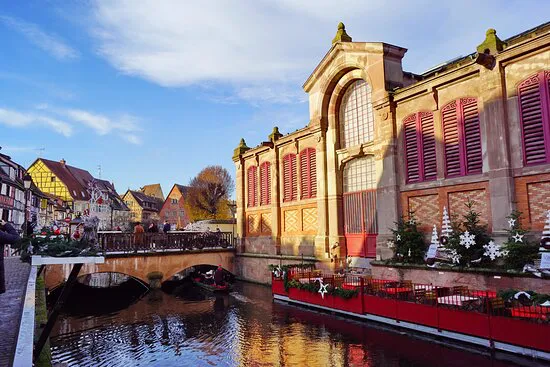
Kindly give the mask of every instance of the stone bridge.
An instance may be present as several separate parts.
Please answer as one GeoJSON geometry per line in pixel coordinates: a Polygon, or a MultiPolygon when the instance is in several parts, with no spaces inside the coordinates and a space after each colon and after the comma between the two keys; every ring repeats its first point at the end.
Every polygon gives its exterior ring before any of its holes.
{"type": "MultiPolygon", "coordinates": [[[[226,233],[221,233],[205,238],[204,234],[183,235],[179,234],[144,234],[143,238],[135,240],[134,234],[121,233],[117,234],[100,235],[100,243],[106,261],[102,264],[83,264],[78,277],[96,273],[109,272],[125,274],[132,277],[145,284],[150,284],[147,275],[152,272],[159,272],[163,275],[161,281],[167,280],[176,274],[190,267],[200,265],[222,265],[222,268],[231,273],[235,273],[235,267],[234,263],[235,253],[233,242],[226,233]],[[220,240],[211,237],[216,235],[220,240]]],[[[67,280],[73,265],[66,265],[47,265],[44,270],[45,284],[48,289],[52,290],[67,280]]]]}

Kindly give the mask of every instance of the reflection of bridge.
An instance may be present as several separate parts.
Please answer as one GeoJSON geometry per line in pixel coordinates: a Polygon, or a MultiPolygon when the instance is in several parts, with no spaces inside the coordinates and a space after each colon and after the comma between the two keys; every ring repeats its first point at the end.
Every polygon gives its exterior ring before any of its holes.
{"type": "MultiPolygon", "coordinates": [[[[100,246],[106,261],[102,264],[84,264],[79,274],[80,276],[94,273],[109,272],[122,273],[133,277],[147,284],[149,283],[147,275],[153,272],[162,272],[162,280],[168,279],[179,272],[193,266],[206,264],[216,266],[221,264],[224,269],[232,273],[234,272],[234,246],[232,233],[222,232],[183,232],[179,233],[145,233],[141,234],[125,233],[99,233],[99,240],[100,246]]],[[[52,289],[68,279],[71,269],[71,265],[48,265],[45,271],[45,282],[47,288],[52,289]]]]}

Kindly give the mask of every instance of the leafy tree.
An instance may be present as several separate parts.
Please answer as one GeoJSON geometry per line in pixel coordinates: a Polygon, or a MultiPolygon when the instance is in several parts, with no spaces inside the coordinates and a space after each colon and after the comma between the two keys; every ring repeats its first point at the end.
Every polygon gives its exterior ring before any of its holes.
{"type": "Polygon", "coordinates": [[[424,257],[426,250],[426,246],[423,235],[418,229],[419,223],[417,223],[413,212],[409,212],[409,221],[402,217],[395,223],[396,228],[391,230],[394,234],[395,252],[394,259],[401,262],[410,263],[423,263],[424,257]]]}
{"type": "Polygon", "coordinates": [[[524,237],[527,232],[521,225],[521,218],[522,212],[515,210],[507,217],[509,220],[510,228],[506,230],[508,233],[508,239],[504,244],[504,248],[508,255],[504,258],[504,263],[507,268],[516,269],[523,269],[524,265],[529,264],[533,264],[538,255],[538,245],[531,243],[524,237]]]}
{"type": "Polygon", "coordinates": [[[220,166],[208,166],[202,170],[199,174],[190,181],[189,188],[185,197],[185,206],[190,219],[194,221],[206,219],[230,219],[231,215],[228,204],[230,195],[234,189],[234,182],[231,176],[227,170],[220,166]]]}

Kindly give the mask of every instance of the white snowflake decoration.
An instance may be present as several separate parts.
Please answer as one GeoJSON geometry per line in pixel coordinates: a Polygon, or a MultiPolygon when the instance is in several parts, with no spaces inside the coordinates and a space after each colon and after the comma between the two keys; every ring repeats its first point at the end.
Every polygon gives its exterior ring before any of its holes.
{"type": "Polygon", "coordinates": [[[400,234],[397,234],[396,237],[396,241],[399,241],[397,242],[401,241],[401,237],[400,234]]]}
{"type": "Polygon", "coordinates": [[[395,242],[392,240],[388,240],[387,243],[388,248],[392,249],[395,248],[395,242]]]}
{"type": "Polygon", "coordinates": [[[409,247],[408,252],[408,257],[411,257],[411,250],[409,247]]]}
{"type": "Polygon", "coordinates": [[[507,255],[507,251],[502,251],[501,246],[494,243],[494,241],[490,241],[488,244],[483,246],[485,250],[484,255],[484,256],[488,256],[492,261],[499,257],[507,255]]]}
{"type": "Polygon", "coordinates": [[[320,280],[320,287],[318,293],[320,293],[323,299],[325,294],[328,293],[327,286],[328,288],[329,284],[324,284],[322,280],[320,280]]]}
{"type": "Polygon", "coordinates": [[[416,224],[416,220],[414,218],[410,218],[409,223],[410,225],[414,225],[416,224]]]}
{"type": "Polygon", "coordinates": [[[513,238],[515,242],[516,243],[521,242],[519,243],[523,243],[523,239],[524,235],[519,235],[521,234],[517,233],[513,236],[513,238]]]}
{"type": "Polygon", "coordinates": [[[511,217],[508,221],[509,227],[512,228],[514,227],[516,220],[512,218],[511,217]]]}
{"type": "Polygon", "coordinates": [[[452,262],[457,264],[460,263],[461,257],[461,255],[454,249],[448,251],[449,258],[453,261],[452,262]]]}
{"type": "Polygon", "coordinates": [[[475,245],[475,236],[474,234],[470,234],[469,231],[467,231],[460,235],[460,245],[464,246],[467,249],[471,248],[470,247],[475,245]]]}

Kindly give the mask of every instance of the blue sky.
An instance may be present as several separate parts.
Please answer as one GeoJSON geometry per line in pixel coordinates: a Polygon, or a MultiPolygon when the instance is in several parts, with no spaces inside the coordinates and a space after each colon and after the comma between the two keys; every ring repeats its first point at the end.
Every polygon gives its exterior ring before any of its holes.
{"type": "Polygon", "coordinates": [[[24,1],[3,1],[0,5],[0,146],[19,163],[27,167],[38,155],[53,160],[66,159],[69,164],[86,169],[96,176],[100,164],[103,178],[113,181],[120,192],[160,181],[166,194],[174,182],[185,184],[205,166],[218,163],[234,173],[231,152],[243,136],[251,147],[264,140],[276,124],[285,135],[308,124],[308,98],[300,87],[330,47],[338,22],[342,21],[355,41],[381,41],[408,48],[403,64],[405,70],[419,73],[446,60],[471,53],[483,41],[486,29],[493,26],[502,40],[547,21],[550,1],[391,1],[340,1],[258,0],[218,1],[140,0],[94,1],[28,0],[24,1]]]}

